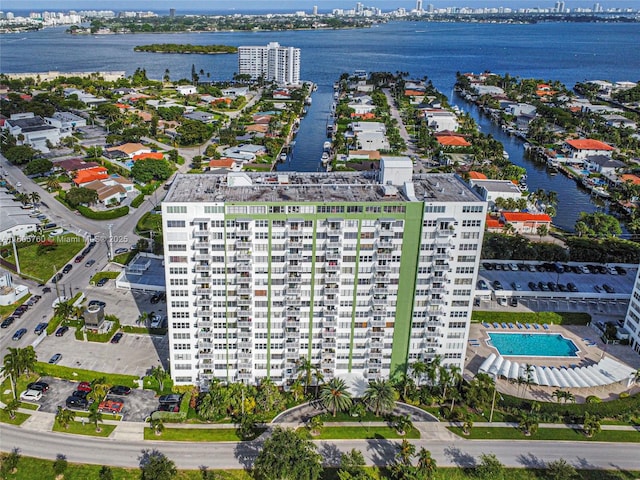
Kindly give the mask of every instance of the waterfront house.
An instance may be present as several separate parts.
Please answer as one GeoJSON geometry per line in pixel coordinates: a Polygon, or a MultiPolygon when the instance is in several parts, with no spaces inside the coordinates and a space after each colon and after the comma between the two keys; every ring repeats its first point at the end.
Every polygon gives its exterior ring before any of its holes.
{"type": "Polygon", "coordinates": [[[9,119],[6,119],[4,127],[16,140],[16,145],[28,145],[44,153],[49,152],[48,143],[55,145],[59,143],[62,136],[59,128],[47,123],[43,117],[36,116],[31,112],[26,113],[12,114],[9,119]]]}
{"type": "Polygon", "coordinates": [[[389,144],[386,135],[386,128],[384,124],[380,122],[354,122],[350,124],[350,130],[345,133],[345,139],[354,138],[357,140],[356,149],[369,150],[389,150],[389,144]]]}
{"type": "Polygon", "coordinates": [[[239,165],[237,160],[232,158],[221,158],[219,159],[214,159],[210,160],[209,165],[209,170],[224,169],[230,171],[239,171],[239,165]]]}
{"type": "Polygon", "coordinates": [[[191,85],[180,85],[176,87],[176,89],[177,93],[181,95],[188,95],[195,94],[197,93],[197,89],[195,86],[191,85]]]}
{"type": "Polygon", "coordinates": [[[88,169],[85,169],[77,172],[73,181],[78,187],[83,187],[92,182],[99,180],[103,180],[108,178],[108,173],[106,167],[99,166],[88,169]]]}
{"type": "Polygon", "coordinates": [[[614,148],[607,144],[598,140],[590,139],[571,139],[565,141],[563,147],[569,158],[576,159],[584,159],[589,156],[600,155],[611,157],[614,148]]]}
{"type": "Polygon", "coordinates": [[[354,110],[356,115],[361,115],[371,113],[377,108],[373,101],[371,97],[367,95],[365,95],[354,98],[349,102],[348,107],[354,110]]]}
{"type": "Polygon", "coordinates": [[[537,234],[537,229],[541,226],[545,226],[550,229],[552,221],[551,217],[549,215],[542,213],[514,212],[502,212],[500,219],[502,223],[511,225],[518,234],[537,234]]]}
{"type": "Polygon", "coordinates": [[[525,103],[512,103],[505,108],[504,107],[505,112],[516,117],[522,115],[535,115],[536,111],[536,106],[525,103]]]}
{"type": "Polygon", "coordinates": [[[454,113],[444,109],[430,108],[423,110],[423,115],[426,120],[428,127],[434,131],[439,132],[447,130],[452,131],[457,131],[459,127],[457,117],[454,113]]]}
{"type": "Polygon", "coordinates": [[[453,133],[447,132],[448,133],[436,134],[435,136],[436,140],[441,146],[455,149],[458,148],[463,148],[471,146],[471,143],[467,141],[463,135],[458,135],[453,133]]]}
{"type": "Polygon", "coordinates": [[[621,115],[617,114],[610,114],[602,116],[605,120],[607,126],[618,128],[630,128],[634,130],[638,129],[636,122],[621,115]]]}
{"type": "Polygon", "coordinates": [[[584,165],[586,169],[605,175],[610,175],[615,173],[617,169],[623,168],[627,165],[623,162],[604,155],[589,155],[584,160],[584,165]]]}
{"type": "Polygon", "coordinates": [[[480,195],[483,200],[489,202],[490,206],[494,206],[496,198],[511,199],[509,198],[517,200],[522,197],[522,192],[511,180],[475,179],[470,179],[469,183],[474,190],[480,195]]]}

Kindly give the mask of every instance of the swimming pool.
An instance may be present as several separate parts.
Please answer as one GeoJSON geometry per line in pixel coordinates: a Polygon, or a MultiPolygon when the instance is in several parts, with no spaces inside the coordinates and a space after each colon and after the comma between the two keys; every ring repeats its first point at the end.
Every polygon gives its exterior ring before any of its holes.
{"type": "Polygon", "coordinates": [[[499,354],[503,356],[557,357],[577,357],[578,348],[573,341],[564,337],[560,334],[542,333],[488,333],[490,338],[489,345],[497,349],[499,354]]]}

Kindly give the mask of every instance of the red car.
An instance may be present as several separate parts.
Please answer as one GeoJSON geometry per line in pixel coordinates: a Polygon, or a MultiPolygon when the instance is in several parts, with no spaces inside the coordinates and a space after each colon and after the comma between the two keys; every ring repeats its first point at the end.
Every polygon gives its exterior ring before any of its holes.
{"type": "Polygon", "coordinates": [[[78,391],[85,392],[91,392],[92,390],[92,388],[89,382],[82,382],[78,385],[77,389],[78,391]]]}
{"type": "Polygon", "coordinates": [[[122,402],[111,400],[105,400],[99,404],[98,411],[101,412],[105,411],[111,413],[119,413],[123,410],[124,403],[122,402]]]}

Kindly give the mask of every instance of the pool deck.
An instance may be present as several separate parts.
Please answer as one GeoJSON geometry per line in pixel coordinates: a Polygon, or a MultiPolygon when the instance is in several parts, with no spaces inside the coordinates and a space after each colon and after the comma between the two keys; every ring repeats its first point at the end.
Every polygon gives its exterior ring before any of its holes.
{"type": "MultiPolygon", "coordinates": [[[[564,366],[568,368],[572,365],[585,366],[598,363],[604,355],[626,364],[633,368],[640,368],[640,357],[627,346],[617,345],[605,345],[600,339],[596,331],[588,326],[566,325],[567,326],[549,325],[549,330],[544,330],[541,324],[539,330],[512,329],[506,328],[486,328],[481,324],[471,323],[469,340],[479,340],[479,345],[468,344],[466,361],[464,374],[466,378],[471,378],[476,375],[481,364],[491,353],[498,354],[497,349],[486,344],[489,339],[488,332],[505,333],[560,333],[565,337],[572,340],[579,349],[576,357],[542,357],[506,356],[508,359],[539,366],[559,367],[564,366]],[[585,339],[591,340],[596,345],[590,346],[585,339]]],[[[530,389],[524,389],[504,379],[498,379],[497,384],[498,391],[511,395],[524,397],[544,401],[556,401],[552,394],[559,387],[547,387],[535,385],[530,389]]],[[[603,399],[614,399],[623,391],[640,392],[640,385],[636,384],[629,390],[625,384],[616,383],[611,385],[589,388],[573,388],[569,389],[575,396],[578,403],[582,403],[587,396],[595,395],[603,399]]]]}

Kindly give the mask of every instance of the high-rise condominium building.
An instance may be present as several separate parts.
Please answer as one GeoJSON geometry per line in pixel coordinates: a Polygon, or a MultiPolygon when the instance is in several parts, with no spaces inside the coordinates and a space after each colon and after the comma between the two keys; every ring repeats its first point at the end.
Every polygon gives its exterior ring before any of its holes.
{"type": "Polygon", "coordinates": [[[631,348],[636,352],[640,354],[640,269],[639,267],[632,293],[625,320],[624,327],[629,332],[629,340],[631,348]]]}
{"type": "Polygon", "coordinates": [[[419,13],[423,12],[423,0],[416,0],[416,11],[419,13]]]}
{"type": "Polygon", "coordinates": [[[282,47],[276,42],[272,42],[265,46],[240,46],[238,49],[238,72],[241,74],[248,74],[254,79],[262,77],[266,80],[288,85],[296,85],[300,83],[300,49],[291,47],[282,47]]]}
{"type": "Polygon", "coordinates": [[[211,380],[254,382],[267,376],[280,385],[295,377],[300,360],[307,359],[322,369],[324,379],[350,374],[369,380],[400,375],[414,359],[431,359],[439,354],[444,364],[463,366],[487,205],[458,177],[450,174],[412,175],[412,161],[406,157],[383,158],[381,172],[353,173],[244,173],[177,176],[162,204],[171,374],[175,383],[205,386],[211,380]]]}

